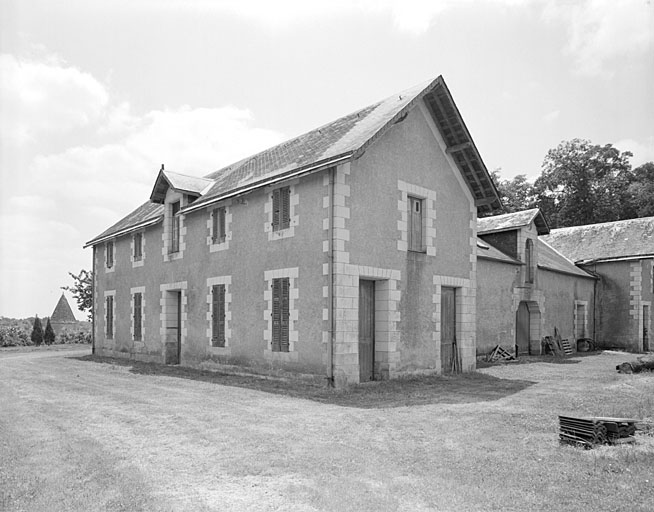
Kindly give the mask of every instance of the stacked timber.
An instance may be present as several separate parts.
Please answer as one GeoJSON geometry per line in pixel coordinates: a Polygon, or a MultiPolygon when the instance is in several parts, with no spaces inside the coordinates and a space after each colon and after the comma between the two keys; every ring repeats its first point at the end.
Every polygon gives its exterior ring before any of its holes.
{"type": "Polygon", "coordinates": [[[600,417],[578,418],[563,416],[559,416],[559,421],[560,429],[559,438],[562,443],[582,445],[586,447],[591,447],[601,444],[618,444],[635,442],[634,434],[636,430],[637,419],[600,417]]]}

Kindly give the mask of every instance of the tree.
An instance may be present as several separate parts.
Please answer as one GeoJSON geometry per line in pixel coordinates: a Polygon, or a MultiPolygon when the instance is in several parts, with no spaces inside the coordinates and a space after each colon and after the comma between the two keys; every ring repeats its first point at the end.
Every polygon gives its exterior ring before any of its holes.
{"type": "Polygon", "coordinates": [[[88,313],[89,320],[91,320],[93,304],[93,272],[82,269],[78,275],[69,272],[69,275],[74,279],[74,285],[61,287],[64,290],[71,292],[77,303],[79,310],[88,313]]]}
{"type": "Polygon", "coordinates": [[[506,211],[511,213],[536,207],[537,199],[537,195],[533,185],[529,182],[524,174],[518,175],[511,180],[502,180],[498,169],[490,173],[496,185],[501,199],[506,211]]]}
{"type": "Polygon", "coordinates": [[[43,337],[43,340],[47,346],[48,345],[54,344],[55,340],[55,334],[53,329],[51,325],[50,318],[48,318],[45,330],[43,337]]]}
{"type": "Polygon", "coordinates": [[[633,209],[637,217],[654,216],[654,162],[648,162],[633,170],[633,180],[629,187],[628,191],[632,201],[633,209]]]}
{"type": "Polygon", "coordinates": [[[557,147],[548,151],[543,163],[541,175],[534,184],[538,197],[538,205],[549,220],[552,227],[572,226],[619,220],[633,217],[632,204],[629,195],[629,186],[633,180],[629,158],[633,156],[630,152],[621,152],[610,144],[594,145],[588,140],[574,139],[570,141],[564,141],[557,147]]]}
{"type": "Polygon", "coordinates": [[[36,346],[40,346],[42,344],[44,335],[42,325],[40,320],[37,315],[35,318],[31,335],[31,340],[36,346]]]}

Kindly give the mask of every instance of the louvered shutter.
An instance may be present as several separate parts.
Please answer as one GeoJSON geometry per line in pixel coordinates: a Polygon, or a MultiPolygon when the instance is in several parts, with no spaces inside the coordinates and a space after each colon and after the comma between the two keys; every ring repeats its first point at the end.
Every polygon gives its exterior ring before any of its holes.
{"type": "Polygon", "coordinates": [[[225,347],[225,285],[214,285],[212,288],[212,346],[225,347]]]}
{"type": "Polygon", "coordinates": [[[281,199],[280,218],[281,229],[287,229],[290,225],[290,187],[285,187],[280,190],[281,199]]]}
{"type": "Polygon", "coordinates": [[[142,336],[141,332],[142,316],[142,293],[134,293],[134,310],[133,314],[134,328],[134,340],[140,340],[142,336]]]}
{"type": "Polygon", "coordinates": [[[108,296],[106,299],[106,308],[107,312],[106,317],[106,334],[107,338],[113,338],[113,296],[108,296]]]}
{"type": "Polygon", "coordinates": [[[219,242],[224,242],[226,237],[226,210],[224,207],[219,209],[218,213],[219,215],[218,223],[219,237],[219,242]]]}
{"type": "Polygon", "coordinates": [[[281,288],[280,279],[273,279],[272,288],[272,343],[271,347],[272,351],[280,351],[281,347],[281,288]]]}
{"type": "Polygon", "coordinates": [[[281,297],[280,306],[280,351],[285,352],[289,352],[289,321],[290,317],[289,300],[289,278],[285,278],[280,280],[280,293],[281,297]]]}
{"type": "Polygon", "coordinates": [[[214,209],[212,213],[212,243],[217,243],[218,241],[219,234],[218,233],[218,228],[219,222],[218,209],[214,209]]]}
{"type": "Polygon", "coordinates": [[[281,189],[273,189],[273,194],[272,201],[273,199],[272,216],[272,228],[274,232],[280,229],[280,206],[281,200],[280,202],[281,189]]]}

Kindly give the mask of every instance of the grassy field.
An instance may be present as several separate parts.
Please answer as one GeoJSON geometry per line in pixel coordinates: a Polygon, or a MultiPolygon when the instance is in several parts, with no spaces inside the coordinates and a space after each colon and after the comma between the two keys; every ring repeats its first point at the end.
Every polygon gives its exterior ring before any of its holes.
{"type": "Polygon", "coordinates": [[[89,357],[86,349],[61,351],[0,351],[0,511],[178,510],[331,511],[514,510],[609,510],[650,511],[654,500],[654,431],[638,433],[636,445],[585,450],[557,444],[557,415],[624,415],[654,422],[654,373],[618,375],[614,366],[633,356],[608,352],[557,362],[545,360],[483,368],[475,375],[372,383],[340,392],[294,382],[219,374],[89,357]]]}

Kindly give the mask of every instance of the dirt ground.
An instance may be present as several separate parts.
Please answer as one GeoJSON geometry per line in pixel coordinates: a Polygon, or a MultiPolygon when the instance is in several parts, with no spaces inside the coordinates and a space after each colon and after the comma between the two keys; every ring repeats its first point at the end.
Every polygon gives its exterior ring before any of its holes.
{"type": "Polygon", "coordinates": [[[654,421],[654,374],[618,375],[614,366],[634,356],[609,352],[559,361],[500,365],[482,369],[477,375],[364,386],[340,393],[266,381],[225,377],[214,378],[187,371],[88,359],[89,349],[60,351],[0,351],[0,511],[106,510],[329,511],[516,510],[651,510],[654,499],[654,438],[651,431],[638,434],[636,445],[588,450],[558,445],[557,415],[624,415],[654,421]]]}

